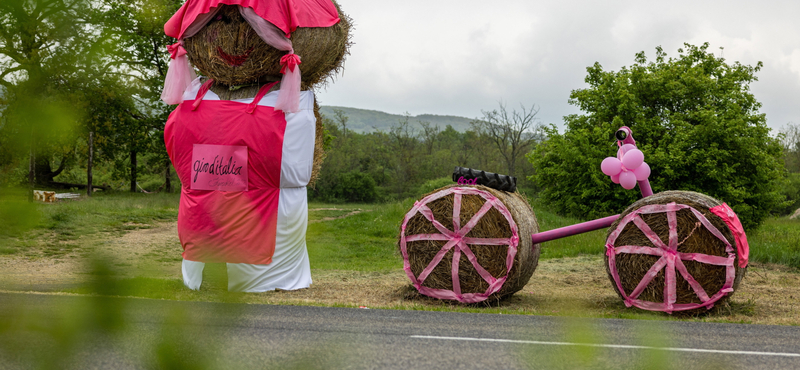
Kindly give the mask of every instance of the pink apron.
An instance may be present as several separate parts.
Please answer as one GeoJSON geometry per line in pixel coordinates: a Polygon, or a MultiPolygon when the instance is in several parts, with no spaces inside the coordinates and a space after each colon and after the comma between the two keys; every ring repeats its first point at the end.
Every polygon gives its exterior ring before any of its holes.
{"type": "Polygon", "coordinates": [[[190,261],[259,264],[270,264],[275,250],[277,218],[280,190],[282,146],[286,124],[285,112],[257,104],[273,84],[263,86],[251,104],[221,100],[202,100],[214,80],[209,80],[200,88],[194,101],[185,100],[172,112],[166,124],[164,137],[168,154],[182,183],[181,196],[178,218],[178,233],[184,250],[183,258],[190,261]]]}

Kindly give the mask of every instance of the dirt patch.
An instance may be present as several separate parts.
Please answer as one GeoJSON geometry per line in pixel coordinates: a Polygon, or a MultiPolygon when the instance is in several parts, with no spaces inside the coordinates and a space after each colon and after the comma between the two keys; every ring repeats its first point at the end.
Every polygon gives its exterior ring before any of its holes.
{"type": "MultiPolygon", "coordinates": [[[[93,251],[107,257],[119,277],[142,277],[180,281],[181,250],[175,223],[171,222],[131,231],[121,236],[105,235],[75,242],[94,245],[70,254],[57,257],[38,256],[34,257],[0,256],[0,290],[50,292],[63,291],[65,287],[76,286],[88,280],[86,259],[93,251]]],[[[602,256],[584,256],[573,258],[542,260],[530,281],[523,289],[506,300],[467,307],[478,311],[548,315],[604,317],[668,317],[664,315],[625,307],[614,291],[604,269],[602,256]]],[[[427,298],[416,293],[402,269],[386,272],[367,272],[324,270],[312,270],[313,284],[311,288],[295,291],[282,291],[259,294],[242,294],[239,300],[247,303],[332,305],[377,308],[432,309],[448,309],[461,306],[427,298]]],[[[698,320],[787,325],[800,325],[800,272],[779,265],[751,264],[739,289],[727,305],[717,308],[712,315],[700,316],[698,320]]],[[[203,292],[186,291],[187,299],[204,299],[203,292]]]]}
{"type": "MultiPolygon", "coordinates": [[[[370,212],[371,210],[356,209],[343,214],[336,216],[324,216],[317,219],[313,219],[309,220],[309,223],[314,223],[326,221],[329,221],[346,218],[363,212],[370,212]]],[[[334,208],[314,208],[309,210],[309,212],[322,212],[327,211],[338,212],[342,212],[347,211],[346,209],[334,208]]]]}

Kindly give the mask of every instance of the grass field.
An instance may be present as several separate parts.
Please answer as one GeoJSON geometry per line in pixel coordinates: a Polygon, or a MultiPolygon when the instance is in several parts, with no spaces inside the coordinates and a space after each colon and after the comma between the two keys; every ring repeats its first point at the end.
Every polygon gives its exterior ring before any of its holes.
{"type": "MultiPolygon", "coordinates": [[[[101,194],[75,201],[64,201],[53,204],[35,203],[26,208],[27,204],[10,203],[8,199],[0,199],[0,208],[11,209],[1,216],[15,221],[15,225],[29,225],[29,230],[0,229],[0,254],[34,256],[38,255],[53,256],[63,255],[86,246],[76,242],[80,237],[98,234],[120,235],[129,230],[148,228],[155,222],[173,221],[177,218],[179,194],[148,194],[112,193],[101,194]]],[[[310,204],[310,223],[307,236],[312,267],[321,270],[350,270],[366,272],[373,271],[381,272],[402,268],[396,246],[400,222],[415,200],[410,199],[405,201],[385,204],[310,204]],[[355,209],[361,212],[351,215],[355,209]]],[[[786,218],[770,218],[759,229],[748,234],[751,261],[784,265],[796,269],[800,268],[800,221],[786,218]]],[[[573,257],[584,255],[602,255],[606,229],[544,243],[542,250],[541,259],[573,257]]],[[[542,231],[570,225],[582,220],[563,217],[550,212],[542,205],[534,203],[533,206],[542,231]]]]}

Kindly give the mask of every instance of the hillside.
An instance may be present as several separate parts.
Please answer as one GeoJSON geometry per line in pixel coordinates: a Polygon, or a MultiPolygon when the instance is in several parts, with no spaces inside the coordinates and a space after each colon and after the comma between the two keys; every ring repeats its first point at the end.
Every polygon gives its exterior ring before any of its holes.
{"type": "MultiPolygon", "coordinates": [[[[404,119],[404,115],[393,114],[377,111],[353,108],[332,106],[321,106],[320,110],[322,114],[330,118],[334,117],[333,109],[339,109],[345,112],[349,119],[347,128],[360,133],[376,131],[377,130],[387,132],[392,126],[397,124],[400,120],[404,119]]],[[[444,116],[428,114],[424,114],[416,116],[411,116],[409,120],[413,128],[420,129],[419,121],[426,121],[443,129],[448,125],[450,125],[459,132],[463,132],[470,128],[469,124],[471,119],[463,117],[453,116],[444,116]]]]}

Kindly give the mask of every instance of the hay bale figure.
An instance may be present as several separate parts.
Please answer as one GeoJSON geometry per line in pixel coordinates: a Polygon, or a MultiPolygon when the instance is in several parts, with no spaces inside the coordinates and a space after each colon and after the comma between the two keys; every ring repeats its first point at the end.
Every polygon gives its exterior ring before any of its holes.
{"type": "Polygon", "coordinates": [[[737,288],[745,272],[748,254],[746,237],[735,214],[727,205],[703,194],[684,191],[667,191],[644,198],[629,206],[609,229],[606,245],[606,268],[613,287],[628,307],[633,306],[643,309],[670,313],[682,311],[688,314],[702,313],[726,301],[737,288]]]}
{"type": "Polygon", "coordinates": [[[323,129],[318,105],[311,88],[324,84],[325,80],[341,69],[350,44],[350,20],[332,0],[188,0],[165,25],[165,33],[179,40],[169,47],[172,59],[161,98],[168,104],[179,104],[165,125],[165,142],[169,156],[182,182],[178,232],[184,249],[182,270],[185,285],[191,289],[200,289],[205,263],[227,262],[228,290],[251,292],[300,289],[310,286],[311,278],[305,235],[308,221],[306,188],[318,175],[324,155],[322,149],[323,129]],[[189,61],[202,73],[197,79],[189,61]]]}
{"type": "Polygon", "coordinates": [[[399,246],[404,262],[404,268],[414,287],[422,294],[444,300],[452,300],[464,303],[475,303],[490,299],[501,299],[521,290],[530,278],[538,264],[540,245],[532,245],[530,236],[539,230],[532,208],[520,193],[509,193],[482,186],[451,185],[437,190],[420,199],[403,219],[399,239],[399,246]]]}

